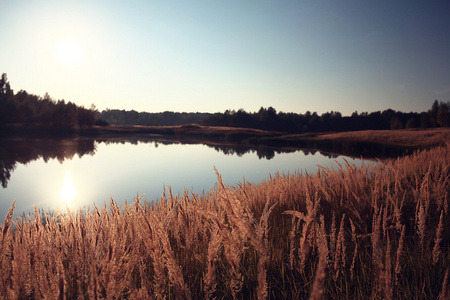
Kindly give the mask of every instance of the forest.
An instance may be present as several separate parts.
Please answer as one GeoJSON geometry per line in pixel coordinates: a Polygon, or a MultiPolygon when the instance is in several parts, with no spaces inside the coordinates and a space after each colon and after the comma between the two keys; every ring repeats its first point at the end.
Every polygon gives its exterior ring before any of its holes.
{"type": "Polygon", "coordinates": [[[24,90],[14,93],[10,86],[5,72],[0,78],[0,127],[7,125],[14,125],[29,128],[56,128],[62,130],[74,130],[90,127],[94,125],[132,125],[155,126],[169,126],[189,124],[193,123],[208,126],[224,126],[249,128],[292,133],[342,131],[400,129],[450,127],[450,102],[434,101],[427,112],[401,112],[390,109],[369,113],[365,112],[361,113],[355,112],[350,116],[342,116],[341,112],[333,111],[324,113],[320,115],[316,112],[296,113],[277,112],[273,107],[265,108],[261,107],[258,112],[247,112],[243,109],[235,110],[227,110],[222,113],[201,113],[173,112],[169,111],[154,113],[109,109],[98,112],[93,104],[89,109],[64,100],[54,100],[47,93],[42,97],[28,93],[24,90]]]}
{"type": "Polygon", "coordinates": [[[163,113],[154,113],[120,110],[104,110],[99,115],[99,119],[110,124],[119,125],[129,125],[166,126],[193,123],[210,126],[225,126],[249,128],[293,133],[316,132],[338,131],[377,130],[421,128],[450,127],[450,103],[434,100],[430,110],[420,113],[413,112],[407,113],[396,111],[389,109],[370,113],[364,112],[359,114],[355,112],[350,116],[344,116],[339,112],[327,112],[319,116],[316,112],[312,113],[308,111],[304,114],[279,112],[273,107],[265,108],[261,107],[258,112],[249,113],[242,109],[236,110],[227,110],[223,113],[208,114],[204,113],[177,113],[167,111],[163,113]]]}
{"type": "Polygon", "coordinates": [[[44,97],[30,94],[23,90],[16,93],[11,89],[10,84],[5,73],[3,73],[0,80],[0,128],[6,125],[17,125],[26,127],[53,128],[64,130],[71,130],[93,126],[97,119],[97,111],[93,106],[89,109],[78,106],[71,102],[67,102],[63,99],[57,101],[53,99],[46,93],[44,97]]]}
{"type": "Polygon", "coordinates": [[[194,123],[202,125],[203,121],[212,115],[209,113],[203,113],[195,112],[197,113],[177,112],[167,111],[158,113],[140,112],[134,110],[126,111],[128,110],[107,109],[98,114],[99,122],[100,124],[127,125],[159,126],[174,126],[194,123]]]}
{"type": "Polygon", "coordinates": [[[248,113],[243,110],[233,111],[226,111],[222,114],[215,114],[204,120],[204,125],[217,126],[234,126],[295,133],[312,132],[343,131],[368,130],[379,130],[413,128],[423,128],[446,127],[450,126],[450,104],[435,100],[431,108],[428,112],[416,113],[412,112],[408,113],[400,112],[389,109],[382,112],[378,111],[370,114],[366,112],[359,114],[355,112],[350,116],[343,117],[341,113],[332,111],[323,114],[319,116],[316,112],[312,113],[308,111],[304,114],[277,112],[272,106],[267,109],[261,107],[259,111],[255,113],[248,113]]]}

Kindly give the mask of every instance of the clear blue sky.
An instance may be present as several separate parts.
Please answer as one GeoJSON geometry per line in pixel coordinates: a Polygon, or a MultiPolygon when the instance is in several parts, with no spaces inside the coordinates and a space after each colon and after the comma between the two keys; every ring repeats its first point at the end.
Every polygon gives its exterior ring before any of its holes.
{"type": "Polygon", "coordinates": [[[370,112],[389,108],[407,112],[428,110],[434,100],[450,101],[450,1],[295,1],[291,0],[225,1],[45,1],[0,1],[0,73],[6,73],[15,92],[21,89],[42,96],[47,92],[55,99],[63,99],[88,107],[94,102],[98,109],[113,108],[155,112],[165,111],[214,112],[242,108],[249,112],[256,111],[262,106],[273,106],[278,111],[304,113],[308,111],[321,113],[334,110],[348,115],[357,110],[370,112]]]}

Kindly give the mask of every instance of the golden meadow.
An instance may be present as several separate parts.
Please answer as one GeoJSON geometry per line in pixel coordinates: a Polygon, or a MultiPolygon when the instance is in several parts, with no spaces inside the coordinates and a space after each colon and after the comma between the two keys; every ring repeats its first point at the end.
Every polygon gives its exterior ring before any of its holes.
{"type": "Polygon", "coordinates": [[[257,186],[246,182],[233,187],[225,186],[218,171],[218,184],[208,194],[198,195],[186,192],[182,195],[172,195],[170,189],[156,202],[150,203],[138,198],[134,203],[120,207],[113,201],[106,207],[47,214],[35,208],[35,214],[13,219],[14,202],[0,229],[0,299],[196,299],[200,298],[235,299],[438,299],[449,299],[450,239],[449,192],[450,180],[450,143],[444,146],[418,152],[406,157],[387,161],[365,162],[360,168],[348,163],[334,169],[322,168],[315,174],[301,174],[275,175],[257,186]]]}

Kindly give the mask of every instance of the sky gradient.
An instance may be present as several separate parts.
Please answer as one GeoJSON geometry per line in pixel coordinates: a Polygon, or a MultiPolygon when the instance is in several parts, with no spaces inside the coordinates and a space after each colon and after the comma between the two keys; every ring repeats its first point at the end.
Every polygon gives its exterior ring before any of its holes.
{"type": "Polygon", "coordinates": [[[64,99],[89,108],[92,103],[100,110],[108,108],[155,112],[169,111],[184,112],[222,112],[228,109],[244,109],[249,112],[258,111],[260,107],[273,107],[279,111],[299,113],[337,111],[349,116],[352,112],[372,112],[389,108],[406,112],[428,110],[434,100],[450,101],[450,1],[292,1],[192,1],[0,1],[0,73],[6,73],[14,91],[24,90],[42,96],[47,92],[55,99],[64,99]]]}

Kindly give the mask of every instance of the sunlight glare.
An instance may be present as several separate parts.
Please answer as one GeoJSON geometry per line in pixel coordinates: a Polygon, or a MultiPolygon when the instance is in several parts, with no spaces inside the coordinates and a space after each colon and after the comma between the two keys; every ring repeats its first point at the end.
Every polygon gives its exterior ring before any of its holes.
{"type": "Polygon", "coordinates": [[[61,189],[60,190],[60,196],[63,201],[68,205],[70,205],[71,201],[75,198],[76,194],[76,190],[74,185],[73,184],[70,172],[66,172],[65,180],[63,185],[61,189]]]}
{"type": "Polygon", "coordinates": [[[78,66],[83,59],[85,54],[84,49],[78,40],[70,36],[65,37],[60,39],[55,43],[55,54],[60,63],[67,67],[72,68],[78,66]]]}

